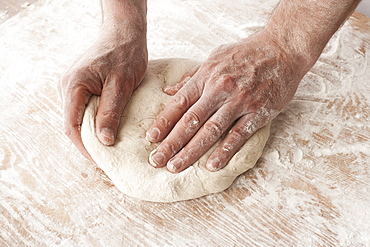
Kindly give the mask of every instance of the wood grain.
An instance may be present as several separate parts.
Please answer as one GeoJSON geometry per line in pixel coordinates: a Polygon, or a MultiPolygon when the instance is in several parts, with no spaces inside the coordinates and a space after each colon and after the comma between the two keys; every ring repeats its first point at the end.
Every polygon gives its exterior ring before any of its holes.
{"type": "Polygon", "coordinates": [[[4,22],[8,19],[22,11],[24,9],[35,3],[38,0],[32,0],[28,1],[22,0],[0,0],[0,24],[4,22]]]}
{"type": "MultiPolygon", "coordinates": [[[[61,102],[55,85],[63,72],[97,35],[101,21],[98,1],[45,0],[37,2],[34,9],[25,11],[0,25],[0,92],[0,246],[368,246],[370,242],[370,126],[370,83],[370,32],[369,19],[355,13],[329,43],[317,63],[302,81],[294,100],[273,122],[271,136],[261,158],[255,168],[240,176],[232,186],[224,192],[189,201],[169,204],[143,202],[123,195],[98,167],[83,158],[62,132],[61,102]]],[[[192,1],[154,0],[149,2],[148,23],[148,42],[150,58],[173,57],[186,57],[200,60],[205,58],[212,49],[222,44],[236,41],[251,34],[263,26],[277,1],[248,1],[196,0],[192,1]]]]}

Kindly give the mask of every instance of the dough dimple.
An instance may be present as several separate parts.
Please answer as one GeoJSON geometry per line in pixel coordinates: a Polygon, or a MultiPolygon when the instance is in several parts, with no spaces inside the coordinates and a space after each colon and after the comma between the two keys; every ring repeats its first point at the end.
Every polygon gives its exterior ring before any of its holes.
{"type": "Polygon", "coordinates": [[[182,172],[175,174],[171,173],[165,168],[153,168],[148,161],[149,153],[155,149],[157,145],[149,143],[145,138],[146,132],[164,106],[172,98],[162,91],[165,86],[176,83],[186,72],[199,63],[188,59],[162,59],[150,61],[146,75],[142,83],[133,94],[126,106],[121,118],[116,144],[109,147],[100,143],[95,133],[95,117],[100,97],[92,97],[86,109],[81,130],[82,139],[86,149],[97,164],[108,176],[117,187],[125,194],[142,200],[160,202],[171,202],[191,199],[222,191],[228,188],[237,176],[253,167],[261,155],[269,135],[270,125],[266,126],[255,133],[234,156],[225,168],[216,172],[210,172],[204,166],[214,147],[210,150],[191,166],[182,172]]]}

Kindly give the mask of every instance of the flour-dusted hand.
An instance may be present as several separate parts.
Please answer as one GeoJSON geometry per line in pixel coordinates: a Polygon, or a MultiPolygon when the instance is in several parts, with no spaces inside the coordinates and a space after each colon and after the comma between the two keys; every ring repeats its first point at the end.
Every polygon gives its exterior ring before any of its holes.
{"type": "Polygon", "coordinates": [[[151,164],[156,167],[162,167],[166,165],[171,172],[178,172],[184,170],[210,149],[221,136],[227,132],[225,137],[210,157],[207,163],[207,169],[215,171],[224,167],[232,157],[253,133],[273,119],[288,103],[293,97],[299,82],[307,70],[296,58],[281,48],[267,32],[260,32],[238,43],[220,47],[211,54],[209,58],[198,67],[185,76],[175,87],[165,89],[166,93],[176,93],[172,101],[163,111],[148,131],[147,139],[152,142],[163,141],[153,153],[150,158],[151,164]]]}
{"type": "Polygon", "coordinates": [[[148,62],[146,40],[146,1],[124,0],[126,1],[105,0],[103,4],[103,10],[106,15],[99,37],[93,44],[69,69],[60,81],[59,86],[63,103],[65,131],[68,136],[83,154],[88,158],[90,157],[82,143],[80,133],[80,128],[82,121],[84,112],[91,95],[101,95],[98,111],[96,117],[96,132],[99,139],[104,145],[114,145],[121,114],[134,89],[136,88],[144,77],[148,62]]]}
{"type": "Polygon", "coordinates": [[[168,170],[172,172],[179,172],[187,168],[212,147],[222,135],[227,134],[211,155],[206,166],[210,171],[216,171],[224,167],[232,157],[253,133],[273,119],[292,99],[299,83],[302,78],[315,63],[328,41],[334,33],[355,8],[360,0],[339,0],[317,1],[303,0],[299,1],[287,0],[282,0],[272,16],[266,27],[254,35],[235,44],[220,47],[198,68],[192,70],[177,86],[164,90],[168,93],[176,93],[169,105],[165,107],[147,133],[147,139],[152,142],[164,141],[152,153],[149,158],[150,163],[155,167],[167,166],[168,170]]]}

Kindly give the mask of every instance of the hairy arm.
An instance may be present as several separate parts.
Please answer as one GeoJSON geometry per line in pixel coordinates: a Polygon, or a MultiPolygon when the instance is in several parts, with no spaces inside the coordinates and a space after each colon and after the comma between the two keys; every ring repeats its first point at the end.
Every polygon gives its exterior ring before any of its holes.
{"type": "Polygon", "coordinates": [[[352,13],[361,0],[298,0],[281,0],[274,12],[265,28],[266,32],[270,33],[282,48],[290,53],[304,57],[308,69],[311,68],[332,36],[344,22],[352,13]]]}

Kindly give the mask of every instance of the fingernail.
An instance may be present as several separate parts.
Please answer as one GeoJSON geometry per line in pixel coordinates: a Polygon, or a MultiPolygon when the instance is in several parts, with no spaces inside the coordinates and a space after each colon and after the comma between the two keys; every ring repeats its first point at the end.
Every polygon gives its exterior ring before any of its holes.
{"type": "Polygon", "coordinates": [[[174,87],[175,86],[168,86],[163,89],[164,93],[166,93],[166,94],[171,96],[175,95],[177,91],[174,87]]]}
{"type": "Polygon", "coordinates": [[[165,161],[165,157],[163,153],[161,152],[157,152],[157,150],[153,150],[149,156],[149,162],[152,166],[156,167],[163,166],[163,164],[165,161]]]}
{"type": "Polygon", "coordinates": [[[102,128],[100,132],[100,138],[99,138],[101,142],[105,145],[113,145],[115,140],[114,131],[108,128],[102,128]]]}
{"type": "Polygon", "coordinates": [[[181,167],[183,163],[183,160],[178,158],[174,158],[176,159],[171,160],[167,163],[167,167],[170,172],[177,172],[181,167]]]}
{"type": "Polygon", "coordinates": [[[155,141],[159,138],[160,132],[158,128],[153,128],[149,130],[146,134],[146,140],[151,141],[155,141]]]}
{"type": "Polygon", "coordinates": [[[220,169],[220,164],[218,160],[217,161],[215,160],[211,160],[207,162],[206,167],[209,171],[214,172],[219,171],[220,169]]]}

